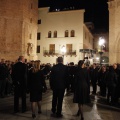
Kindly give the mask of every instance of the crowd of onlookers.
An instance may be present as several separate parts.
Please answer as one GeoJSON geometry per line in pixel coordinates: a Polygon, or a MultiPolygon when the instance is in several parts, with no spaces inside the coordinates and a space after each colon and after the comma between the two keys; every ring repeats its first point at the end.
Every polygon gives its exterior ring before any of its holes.
{"type": "MultiPolygon", "coordinates": [[[[53,73],[61,73],[55,78],[57,78],[59,82],[59,78],[64,74],[62,74],[63,70],[58,72],[59,68],[54,67],[55,70],[52,70],[53,66],[57,65],[55,64],[51,65],[50,63],[45,64],[41,64],[39,60],[27,62],[28,61],[25,61],[23,66],[22,61],[18,61],[23,59],[22,58],[21,56],[16,62],[6,61],[3,59],[1,59],[0,64],[0,98],[4,98],[5,96],[14,95],[14,101],[18,103],[18,93],[20,93],[21,94],[19,90],[19,84],[26,85],[27,93],[30,93],[30,100],[32,103],[33,109],[34,107],[36,96],[41,93],[35,93],[35,86],[39,85],[39,81],[40,77],[43,80],[41,84],[43,84],[42,92],[46,92],[47,88],[47,86],[45,80],[49,80],[52,72],[53,78],[57,75],[53,73]],[[26,82],[26,84],[21,83],[22,78],[25,78],[26,82]],[[37,82],[38,79],[38,84],[36,81],[36,85],[33,86],[34,82],[35,81],[30,81],[35,78],[37,82]],[[25,72],[25,76],[20,77],[22,76],[20,75],[24,75],[25,72]],[[19,65],[16,64],[19,63],[19,65]],[[24,70],[23,74],[22,73],[24,70]]],[[[75,95],[75,91],[77,84],[75,83],[77,78],[82,79],[83,75],[85,79],[87,74],[87,79],[89,80],[87,84],[89,85],[89,89],[88,91],[90,95],[90,85],[92,88],[92,94],[94,95],[98,95],[105,97],[107,102],[112,105],[115,105],[119,103],[120,93],[120,65],[115,63],[115,64],[107,66],[106,65],[92,64],[94,65],[85,64],[83,60],[81,64],[79,62],[77,66],[72,62],[66,65],[67,69],[68,78],[66,86],[66,96],[70,93],[74,93],[75,95]],[[81,71],[81,69],[78,69],[79,64],[82,67],[83,63],[88,74],[87,73],[86,75],[86,71],[81,71]],[[97,92],[97,88],[100,87],[100,90],[98,94],[97,92]],[[82,75],[79,75],[79,73],[77,70],[80,70],[80,73],[82,73],[82,75]]],[[[51,86],[55,86],[55,82],[51,84],[51,80],[50,82],[50,87],[52,90],[51,86]]],[[[42,99],[42,95],[41,98],[36,98],[41,100],[42,99]]],[[[38,105],[40,108],[40,106],[38,101],[38,105]]],[[[26,100],[24,95],[23,99],[25,99],[26,100]]],[[[22,90],[26,87],[23,87],[22,89],[22,90]]],[[[59,83],[59,87],[61,83],[59,83]]],[[[13,108],[16,109],[17,111],[17,108],[13,108]]],[[[25,110],[24,108],[23,111],[25,110]]]]}
{"type": "MultiPolygon", "coordinates": [[[[4,98],[5,96],[9,96],[14,94],[14,86],[12,78],[12,70],[15,63],[17,63],[17,61],[13,62],[5,60],[6,59],[1,59],[0,64],[0,98],[4,98]]],[[[41,64],[40,66],[40,69],[42,69],[44,73],[46,80],[48,76],[47,74],[50,72],[51,66],[51,64],[49,63],[45,64],[41,64]]],[[[27,69],[27,73],[29,77],[29,72],[32,67],[33,67],[36,61],[39,62],[41,61],[37,60],[35,61],[25,62],[27,69]]]]}
{"type": "MultiPolygon", "coordinates": [[[[117,102],[118,102],[120,95],[120,65],[116,63],[110,66],[103,65],[101,66],[98,64],[93,63],[95,64],[91,65],[87,65],[86,68],[88,70],[90,78],[90,85],[91,85],[93,90],[92,93],[92,94],[96,94],[98,86],[100,87],[99,95],[100,95],[107,98],[107,101],[110,102],[110,100],[113,104],[117,102]]],[[[5,98],[3,97],[8,96],[14,94],[14,87],[12,79],[12,69],[14,65],[17,62],[6,61],[3,59],[1,59],[0,64],[0,98],[5,98]]],[[[76,64],[75,66],[73,62],[69,62],[71,63],[67,64],[68,69],[69,73],[69,80],[68,85],[66,91],[68,95],[70,92],[74,92],[74,78],[75,70],[77,66],[76,64]]],[[[45,64],[40,64],[40,69],[43,70],[44,76],[45,74],[45,79],[49,79],[49,75],[51,68],[56,64],[52,64],[49,63],[45,64]]],[[[36,61],[29,61],[31,62],[26,62],[27,70],[29,75],[30,68],[34,66],[35,62],[36,61]]],[[[46,91],[47,87],[46,85],[46,88],[43,90],[46,91]]],[[[40,60],[36,60],[39,62],[40,62],[40,60]]],[[[28,77],[27,79],[29,79],[28,77]]],[[[29,90],[28,91],[29,93],[29,90]]]]}

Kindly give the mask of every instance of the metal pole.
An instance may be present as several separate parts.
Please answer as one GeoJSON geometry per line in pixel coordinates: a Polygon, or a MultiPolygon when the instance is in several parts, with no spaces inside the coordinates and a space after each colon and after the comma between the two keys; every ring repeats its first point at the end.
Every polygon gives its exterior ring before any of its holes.
{"type": "Polygon", "coordinates": [[[102,65],[102,56],[103,52],[101,51],[99,52],[100,56],[100,65],[102,65]]]}

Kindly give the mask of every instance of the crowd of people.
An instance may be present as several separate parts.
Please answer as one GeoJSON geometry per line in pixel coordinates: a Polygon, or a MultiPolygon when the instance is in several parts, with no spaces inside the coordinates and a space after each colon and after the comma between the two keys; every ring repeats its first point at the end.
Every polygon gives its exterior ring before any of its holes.
{"type": "Polygon", "coordinates": [[[27,62],[24,57],[25,56],[19,56],[18,60],[15,62],[6,61],[3,59],[1,59],[0,66],[0,98],[3,98],[11,94],[14,95],[14,111],[15,113],[19,112],[19,99],[21,96],[22,102],[22,113],[26,112],[26,94],[28,93],[30,94],[30,98],[32,113],[32,118],[36,118],[36,107],[38,107],[38,113],[41,114],[42,112],[41,108],[42,94],[44,92],[46,92],[47,88],[45,80],[49,78],[50,87],[53,92],[51,113],[52,112],[52,117],[62,117],[62,105],[64,97],[65,91],[67,96],[69,93],[73,93],[73,103],[77,103],[78,105],[78,111],[76,112],[76,116],[80,116],[81,114],[81,120],[84,120],[83,109],[83,105],[89,103],[90,103],[90,85],[92,88],[92,94],[94,95],[98,95],[97,90],[97,89],[99,85],[100,89],[99,95],[105,97],[108,104],[115,105],[119,103],[120,93],[120,72],[119,65],[115,63],[115,64],[109,66],[94,64],[90,66],[88,64],[86,65],[84,60],[80,60],[76,66],[73,62],[72,62],[67,65],[63,65],[63,58],[58,56],[57,60],[57,64],[51,65],[50,63],[46,64],[41,64],[40,60],[33,61],[27,62]]]}

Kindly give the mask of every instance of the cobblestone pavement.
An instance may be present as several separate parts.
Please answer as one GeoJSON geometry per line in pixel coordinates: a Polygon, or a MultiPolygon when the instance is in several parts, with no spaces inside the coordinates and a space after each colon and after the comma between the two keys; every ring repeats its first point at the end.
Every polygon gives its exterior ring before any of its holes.
{"type": "MultiPolygon", "coordinates": [[[[111,106],[106,104],[106,99],[99,96],[92,96],[91,94],[91,103],[87,105],[84,105],[84,120],[120,120],[120,107],[118,106],[111,106]]],[[[57,118],[51,117],[51,108],[52,92],[49,88],[46,93],[43,93],[42,108],[42,114],[38,115],[37,116],[36,120],[80,120],[80,117],[76,117],[75,115],[77,111],[77,104],[75,104],[72,102],[73,94],[65,95],[63,104],[63,108],[62,112],[63,116],[62,118],[57,118]]],[[[27,96],[27,112],[23,113],[20,112],[16,114],[13,113],[13,96],[6,97],[4,98],[0,98],[0,120],[32,120],[31,114],[31,110],[29,98],[29,93],[27,96]]]]}

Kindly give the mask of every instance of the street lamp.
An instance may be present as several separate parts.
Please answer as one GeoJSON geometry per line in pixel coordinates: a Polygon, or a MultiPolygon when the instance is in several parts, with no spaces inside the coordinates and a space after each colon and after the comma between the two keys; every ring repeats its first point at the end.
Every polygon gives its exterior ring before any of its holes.
{"type": "Polygon", "coordinates": [[[99,43],[98,43],[100,47],[100,52],[99,50],[100,58],[100,66],[102,62],[102,59],[103,49],[102,49],[104,45],[105,41],[103,37],[100,37],[99,39],[99,43]]]}
{"type": "Polygon", "coordinates": [[[64,59],[64,56],[66,52],[66,47],[63,45],[60,50],[61,50],[61,52],[64,59]]]}

